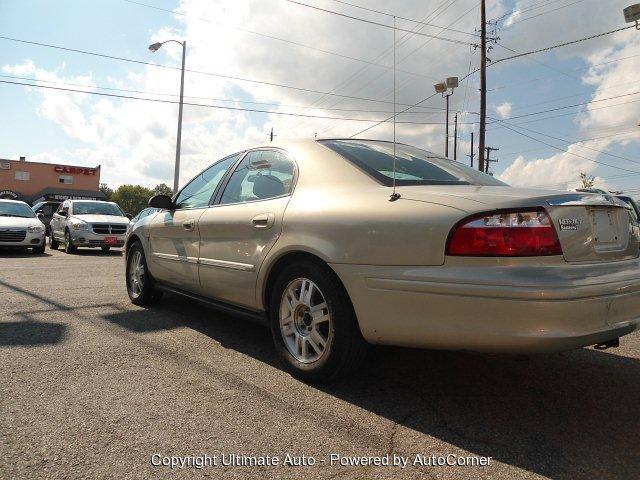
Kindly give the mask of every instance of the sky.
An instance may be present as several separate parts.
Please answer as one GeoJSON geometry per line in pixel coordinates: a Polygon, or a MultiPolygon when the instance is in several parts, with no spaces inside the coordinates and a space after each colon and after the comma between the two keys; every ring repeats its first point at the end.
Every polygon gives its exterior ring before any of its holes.
{"type": "MultiPolygon", "coordinates": [[[[395,35],[397,109],[429,99],[397,117],[396,136],[399,141],[444,154],[445,102],[432,86],[452,75],[463,79],[451,97],[451,122],[456,111],[459,115],[458,161],[469,162],[470,132],[478,133],[479,91],[477,33],[480,23],[479,0],[298,0],[317,9],[287,0],[0,0],[0,104],[2,108],[1,159],[26,156],[28,160],[102,167],[102,181],[113,187],[130,183],[154,186],[162,182],[172,185],[177,123],[181,46],[170,42],[153,54],[146,48],[150,43],[172,39],[187,41],[185,102],[183,123],[181,185],[208,165],[230,153],[267,142],[271,127],[279,138],[350,137],[392,139],[392,122],[377,123],[393,114],[393,49],[395,35]],[[106,55],[117,59],[31,44],[26,41],[106,55]],[[36,87],[1,82],[29,83],[36,87]],[[93,93],[69,92],[61,88],[93,93]]],[[[491,153],[493,175],[514,186],[566,189],[578,187],[580,171],[596,177],[596,186],[640,196],[640,31],[631,29],[528,56],[499,62],[506,57],[625,27],[622,11],[631,0],[486,0],[491,37],[500,37],[488,53],[487,145],[500,149],[491,153]]]]}

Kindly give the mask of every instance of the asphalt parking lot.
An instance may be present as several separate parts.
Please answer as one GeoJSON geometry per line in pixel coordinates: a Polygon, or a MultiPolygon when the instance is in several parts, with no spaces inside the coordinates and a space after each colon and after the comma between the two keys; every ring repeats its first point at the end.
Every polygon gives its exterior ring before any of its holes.
{"type": "Polygon", "coordinates": [[[590,349],[539,357],[505,356],[374,348],[364,371],[347,383],[318,388],[300,383],[279,369],[266,328],[224,315],[176,297],[165,297],[157,307],[147,310],[131,305],[124,289],[121,252],[82,251],[74,257],[47,249],[45,256],[0,251],[0,478],[148,478],[158,477],[265,478],[509,478],[637,478],[640,461],[640,337],[637,333],[622,340],[620,348],[601,352],[590,349]],[[334,453],[346,456],[383,455],[476,455],[492,457],[488,467],[342,467],[319,463],[312,467],[223,467],[172,469],[150,465],[153,454],[170,455],[230,454],[312,456],[319,461],[334,453]]]}

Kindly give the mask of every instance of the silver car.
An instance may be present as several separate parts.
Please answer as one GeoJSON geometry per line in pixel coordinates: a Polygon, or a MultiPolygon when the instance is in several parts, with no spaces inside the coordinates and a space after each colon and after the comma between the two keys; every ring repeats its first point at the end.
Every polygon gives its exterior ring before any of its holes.
{"type": "Polygon", "coordinates": [[[0,199],[0,248],[20,249],[25,250],[29,248],[36,254],[43,254],[45,250],[45,226],[42,222],[42,214],[37,216],[31,208],[24,202],[20,201],[0,199]]]}
{"type": "Polygon", "coordinates": [[[618,345],[618,338],[635,330],[640,322],[640,229],[626,204],[611,196],[515,188],[459,163],[410,146],[377,141],[338,139],[282,142],[237,153],[216,162],[188,183],[174,198],[155,196],[148,205],[162,210],[136,223],[126,241],[126,288],[133,304],[150,306],[165,290],[202,300],[221,309],[269,321],[275,346],[293,375],[308,380],[329,380],[349,373],[360,363],[368,343],[428,348],[498,352],[552,352],[594,345],[601,349],[618,345]]]}
{"type": "Polygon", "coordinates": [[[59,207],[51,219],[50,227],[51,231],[50,242],[50,249],[58,249],[62,243],[66,253],[71,254],[75,253],[79,247],[101,248],[105,253],[113,247],[120,247],[124,245],[125,235],[130,222],[129,219],[116,203],[100,201],[80,200],[66,200],[59,207]]]}

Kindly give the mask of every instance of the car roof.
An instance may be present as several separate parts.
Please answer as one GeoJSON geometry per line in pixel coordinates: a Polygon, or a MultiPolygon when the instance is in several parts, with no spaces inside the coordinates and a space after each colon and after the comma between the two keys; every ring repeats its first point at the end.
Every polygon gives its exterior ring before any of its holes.
{"type": "Polygon", "coordinates": [[[0,202],[5,203],[23,204],[27,205],[26,202],[18,200],[4,199],[0,199],[0,202]]]}

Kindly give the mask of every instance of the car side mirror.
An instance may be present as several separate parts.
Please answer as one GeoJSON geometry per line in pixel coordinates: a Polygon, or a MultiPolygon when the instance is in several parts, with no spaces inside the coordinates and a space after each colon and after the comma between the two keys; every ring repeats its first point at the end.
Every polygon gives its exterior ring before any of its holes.
{"type": "Polygon", "coordinates": [[[170,196],[159,194],[161,195],[156,195],[150,198],[148,205],[150,207],[171,210],[175,208],[174,204],[170,196]]]}
{"type": "Polygon", "coordinates": [[[41,221],[43,221],[45,217],[43,213],[37,213],[37,218],[41,221]]]}
{"type": "Polygon", "coordinates": [[[125,213],[125,217],[129,219],[130,220],[134,217],[129,213],[125,213]]]}
{"type": "Polygon", "coordinates": [[[59,214],[60,216],[67,217],[68,215],[69,214],[65,211],[60,211],[59,214]]]}

